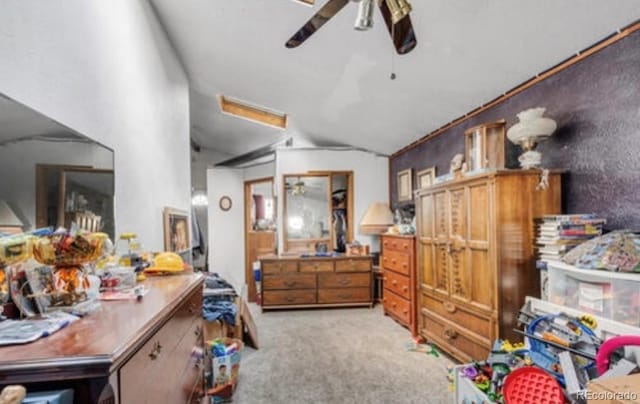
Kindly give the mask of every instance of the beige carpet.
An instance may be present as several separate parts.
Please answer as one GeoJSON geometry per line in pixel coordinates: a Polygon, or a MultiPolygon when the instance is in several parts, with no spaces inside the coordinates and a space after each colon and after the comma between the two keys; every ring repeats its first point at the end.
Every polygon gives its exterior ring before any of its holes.
{"type": "Polygon", "coordinates": [[[381,307],[357,309],[270,311],[261,314],[258,307],[252,304],[251,310],[258,328],[260,350],[245,349],[241,362],[238,387],[233,399],[233,403],[276,403],[447,403],[452,401],[452,393],[448,392],[447,367],[452,362],[441,354],[439,358],[426,354],[407,351],[406,345],[412,342],[409,331],[383,315],[381,307]]]}

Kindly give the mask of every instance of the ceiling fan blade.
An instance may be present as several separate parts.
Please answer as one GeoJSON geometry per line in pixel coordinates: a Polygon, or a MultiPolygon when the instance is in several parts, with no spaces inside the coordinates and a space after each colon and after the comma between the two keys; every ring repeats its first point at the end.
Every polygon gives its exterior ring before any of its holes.
{"type": "Polygon", "coordinates": [[[378,0],[378,4],[384,20],[394,43],[394,46],[398,54],[404,54],[408,53],[415,48],[417,42],[409,14],[396,23],[394,28],[392,22],[391,13],[385,0],[378,0]]]}
{"type": "Polygon", "coordinates": [[[294,48],[300,45],[325,24],[330,19],[338,13],[350,0],[329,0],[308,22],[289,39],[285,45],[288,48],[294,48]]]}

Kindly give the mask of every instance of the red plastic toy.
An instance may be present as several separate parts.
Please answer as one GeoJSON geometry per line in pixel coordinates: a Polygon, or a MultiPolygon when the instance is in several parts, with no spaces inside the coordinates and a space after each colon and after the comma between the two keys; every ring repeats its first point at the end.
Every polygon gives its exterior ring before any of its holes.
{"type": "Polygon", "coordinates": [[[530,366],[517,369],[511,372],[506,378],[503,390],[503,395],[506,404],[562,404],[565,402],[562,390],[555,378],[539,368],[530,366]]]}

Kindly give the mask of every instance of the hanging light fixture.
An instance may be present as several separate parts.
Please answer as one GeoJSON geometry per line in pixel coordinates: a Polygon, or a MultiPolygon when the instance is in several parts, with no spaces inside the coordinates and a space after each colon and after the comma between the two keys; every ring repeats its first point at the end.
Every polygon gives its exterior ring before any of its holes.
{"type": "Polygon", "coordinates": [[[392,22],[394,25],[405,17],[412,11],[412,7],[407,0],[385,0],[389,9],[391,14],[392,22]]]}
{"type": "Polygon", "coordinates": [[[371,29],[373,26],[373,20],[374,0],[360,0],[358,7],[358,12],[354,27],[356,30],[363,31],[371,29]]]}

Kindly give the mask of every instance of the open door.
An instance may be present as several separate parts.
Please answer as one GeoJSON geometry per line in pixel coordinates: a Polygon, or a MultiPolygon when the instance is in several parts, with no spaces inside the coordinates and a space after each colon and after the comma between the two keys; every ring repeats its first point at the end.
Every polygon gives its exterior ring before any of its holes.
{"type": "Polygon", "coordinates": [[[253,271],[253,263],[261,256],[275,253],[277,242],[276,218],[277,206],[273,188],[273,177],[269,177],[251,181],[246,181],[244,186],[245,206],[245,280],[248,292],[247,297],[249,302],[256,302],[257,292],[253,271]]]}

